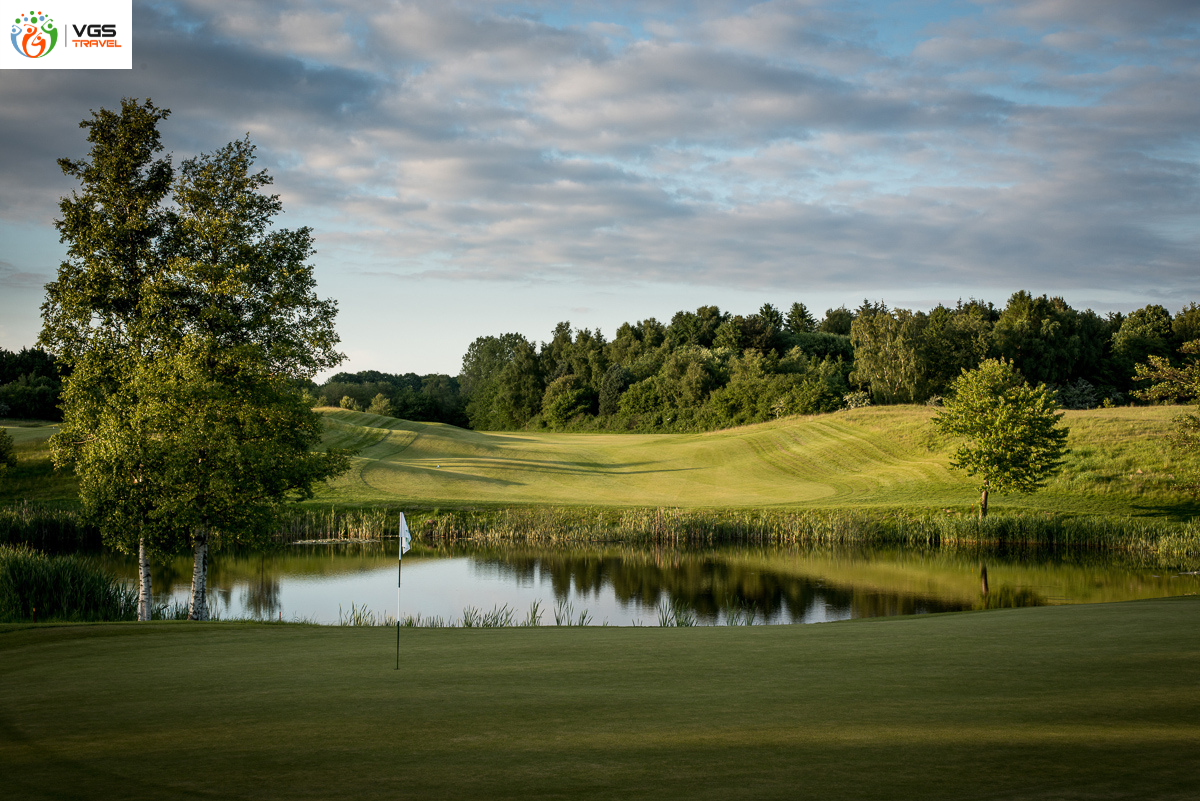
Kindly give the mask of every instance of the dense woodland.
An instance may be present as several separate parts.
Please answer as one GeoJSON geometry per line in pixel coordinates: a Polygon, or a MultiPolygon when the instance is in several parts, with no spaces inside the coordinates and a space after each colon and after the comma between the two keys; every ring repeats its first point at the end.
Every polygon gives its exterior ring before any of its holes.
{"type": "Polygon", "coordinates": [[[1063,408],[1084,408],[1133,402],[1135,366],[1154,355],[1178,361],[1182,344],[1200,338],[1200,307],[1191,302],[1174,315],[1163,306],[1152,304],[1127,315],[1075,310],[1060,298],[1036,297],[1025,291],[1015,293],[1003,309],[975,300],[922,313],[866,301],[856,309],[829,309],[819,322],[801,302],[784,312],[767,303],[754,315],[732,315],[713,305],[676,313],[667,325],[652,318],[621,325],[610,341],[599,331],[557,324],[548,342],[537,344],[516,333],[479,337],[469,347],[459,376],[377,373],[338,374],[323,385],[310,387],[314,399],[329,405],[373,411],[409,419],[446,422],[486,431],[547,427],[562,430],[671,431],[706,430],[763,421],[786,415],[822,413],[864,404],[935,403],[955,377],[990,357],[1010,358],[1029,381],[1054,387],[1063,408]]]}

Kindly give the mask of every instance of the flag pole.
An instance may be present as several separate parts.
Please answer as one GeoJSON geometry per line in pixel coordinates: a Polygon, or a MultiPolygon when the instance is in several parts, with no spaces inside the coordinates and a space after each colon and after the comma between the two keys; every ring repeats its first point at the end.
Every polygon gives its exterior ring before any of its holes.
{"type": "Polygon", "coordinates": [[[400,531],[397,531],[396,542],[397,555],[396,560],[396,669],[400,671],[400,575],[404,565],[404,513],[400,512],[400,531]]]}
{"type": "Polygon", "coordinates": [[[402,557],[404,552],[409,549],[411,542],[411,534],[408,529],[403,511],[401,511],[398,528],[398,559],[396,637],[396,670],[399,670],[400,647],[401,583],[402,573],[402,557]]]}

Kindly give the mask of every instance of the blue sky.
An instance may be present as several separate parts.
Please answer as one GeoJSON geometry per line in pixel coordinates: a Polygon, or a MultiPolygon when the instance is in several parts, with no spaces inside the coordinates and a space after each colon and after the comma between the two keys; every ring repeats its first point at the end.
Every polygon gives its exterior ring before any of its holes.
{"type": "Polygon", "coordinates": [[[1076,307],[1127,311],[1154,301],[1175,309],[1200,298],[1200,9],[1194,0],[898,0],[674,3],[322,2],[134,2],[134,70],[8,72],[0,91],[0,347],[33,345],[42,291],[64,253],[52,225],[58,197],[72,189],[55,160],[86,151],[78,120],[129,95],[173,109],[163,139],[177,161],[249,133],[285,204],[281,225],[314,227],[320,291],[337,299],[347,369],[456,373],[467,345],[477,336],[515,331],[541,341],[561,319],[611,335],[619,323],[714,303],[737,314],[800,300],[816,311],[869,298],[918,309],[973,296],[1002,304],[1015,289],[1063,296],[1076,307]]]}

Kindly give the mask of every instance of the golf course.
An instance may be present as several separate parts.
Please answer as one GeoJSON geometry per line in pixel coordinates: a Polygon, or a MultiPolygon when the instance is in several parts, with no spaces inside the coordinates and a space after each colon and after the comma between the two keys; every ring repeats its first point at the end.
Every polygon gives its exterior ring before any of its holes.
{"type": "MultiPolygon", "coordinates": [[[[234,621],[0,625],[0,756],[6,790],[15,798],[579,798],[1182,799],[1195,797],[1200,737],[1200,599],[1170,598],[880,618],[807,626],[402,628],[396,670],[396,628],[234,621]]],[[[948,468],[949,445],[933,433],[930,408],[913,406],[855,410],[714,432],[646,435],[481,432],[342,410],[325,410],[325,446],[353,449],[351,470],[321,489],[312,506],[480,509],[577,507],[727,509],[971,512],[977,486],[948,468]]],[[[1180,458],[1161,446],[1174,414],[1168,407],[1143,407],[1067,412],[1070,452],[1061,470],[1039,494],[996,498],[992,514],[1107,515],[1186,520],[1192,503],[1169,483],[1180,458]]],[[[4,490],[69,505],[74,478],[50,470],[47,440],[53,425],[12,425],[18,459],[4,490]]],[[[946,566],[916,554],[911,582],[949,581],[967,603],[979,586],[970,564],[946,566]]],[[[858,585],[897,565],[853,566],[830,555],[820,573],[858,585]]],[[[766,568],[746,556],[746,571],[766,568]]]]}
{"type": "Polygon", "coordinates": [[[395,629],[234,623],[4,627],[0,636],[0,752],[6,797],[28,799],[97,798],[164,799],[484,798],[1195,799],[1200,738],[1200,599],[1176,598],[1125,603],[973,612],[810,626],[661,629],[656,628],[406,629],[401,632],[399,671],[394,668],[395,629]]]}
{"type": "MultiPolygon", "coordinates": [[[[664,507],[862,509],[967,507],[976,500],[976,483],[949,468],[950,444],[937,437],[930,421],[935,410],[922,406],[893,406],[802,417],[714,432],[683,434],[565,434],[549,432],[477,432],[437,423],[416,423],[364,413],[326,409],[327,445],[355,450],[351,472],[333,481],[317,496],[322,502],[353,503],[407,502],[448,506],[521,504],[664,507]]],[[[1169,485],[1179,457],[1162,447],[1175,411],[1167,406],[1066,411],[1063,423],[1070,428],[1069,453],[1061,472],[1038,494],[997,498],[998,507],[1084,514],[1159,514],[1187,505],[1187,498],[1169,485]]]]}

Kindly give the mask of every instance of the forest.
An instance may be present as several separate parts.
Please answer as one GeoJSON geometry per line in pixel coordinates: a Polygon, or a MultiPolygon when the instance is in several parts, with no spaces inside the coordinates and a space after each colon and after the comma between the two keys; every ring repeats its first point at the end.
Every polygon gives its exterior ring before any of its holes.
{"type": "Polygon", "coordinates": [[[676,313],[666,325],[653,318],[620,325],[610,341],[599,331],[558,323],[547,342],[535,343],[516,333],[480,336],[467,349],[459,375],[395,375],[371,371],[337,374],[324,384],[307,387],[314,403],[486,430],[528,429],[640,431],[701,431],[753,423],[794,414],[814,414],[870,404],[937,403],[953,379],[986,358],[1010,358],[1028,381],[1054,387],[1061,407],[1079,409],[1136,402],[1135,366],[1156,355],[1178,363],[1182,344],[1200,338],[1200,306],[1190,302],[1174,315],[1162,305],[1148,305],[1127,315],[1075,310],[1062,299],[1018,291],[1002,309],[977,299],[919,312],[865,300],[857,309],[829,309],[820,321],[799,301],[785,312],[768,303],[752,315],[733,315],[713,305],[676,313]]]}

